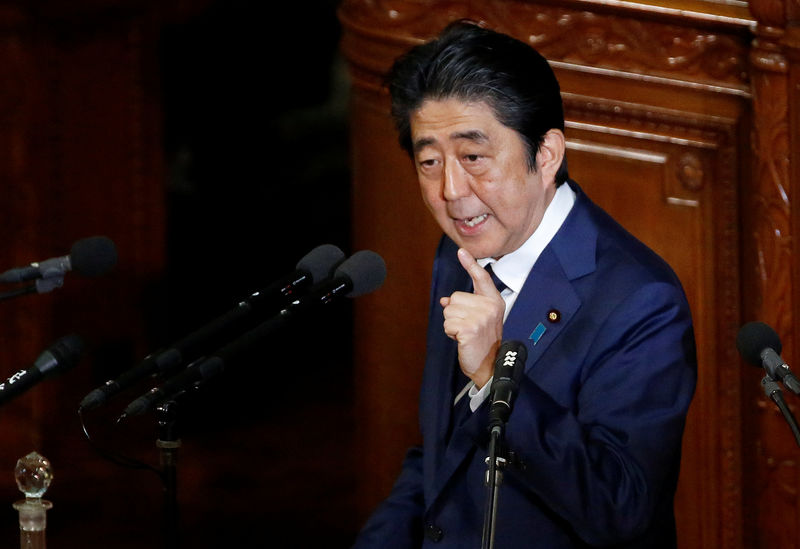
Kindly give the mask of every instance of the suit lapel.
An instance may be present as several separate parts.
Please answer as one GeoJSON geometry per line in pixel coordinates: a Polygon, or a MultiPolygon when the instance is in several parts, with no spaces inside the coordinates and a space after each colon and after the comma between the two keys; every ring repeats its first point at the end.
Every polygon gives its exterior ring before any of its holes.
{"type": "Polygon", "coordinates": [[[573,188],[577,194],[575,205],[559,231],[543,251],[530,273],[517,300],[504,325],[504,339],[523,341],[528,349],[525,374],[554,397],[561,392],[556,389],[563,383],[563,373],[548,367],[546,352],[550,345],[564,331],[580,308],[582,301],[577,280],[596,271],[598,231],[589,211],[591,203],[574,183],[573,188]]]}
{"type": "Polygon", "coordinates": [[[563,270],[552,248],[548,247],[542,253],[530,274],[506,321],[503,331],[503,339],[520,341],[526,345],[528,353],[525,370],[529,376],[538,374],[539,360],[550,345],[567,325],[581,305],[581,301],[563,270]]]}

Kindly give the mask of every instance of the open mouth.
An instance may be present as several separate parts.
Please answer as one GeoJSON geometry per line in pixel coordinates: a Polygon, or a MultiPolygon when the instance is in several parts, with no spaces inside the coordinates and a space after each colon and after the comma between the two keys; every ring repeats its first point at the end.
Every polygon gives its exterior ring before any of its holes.
{"type": "Polygon", "coordinates": [[[464,224],[469,227],[473,227],[479,224],[485,220],[488,216],[488,214],[481,214],[481,215],[469,218],[463,220],[464,224]]]}

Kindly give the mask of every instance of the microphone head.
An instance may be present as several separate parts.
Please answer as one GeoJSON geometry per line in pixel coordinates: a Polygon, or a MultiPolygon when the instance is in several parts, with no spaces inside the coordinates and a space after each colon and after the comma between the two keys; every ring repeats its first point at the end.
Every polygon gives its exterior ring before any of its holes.
{"type": "Polygon", "coordinates": [[[110,238],[103,236],[95,236],[82,239],[75,242],[71,248],[70,259],[72,269],[85,276],[91,277],[95,277],[103,275],[110,271],[115,265],[117,261],[117,252],[115,244],[110,238]]]}
{"type": "Polygon", "coordinates": [[[523,372],[527,358],[527,348],[524,343],[514,340],[504,340],[497,352],[495,364],[495,376],[507,376],[511,375],[515,382],[519,380],[523,372]],[[514,367],[513,372],[508,370],[512,364],[514,367]]]}
{"type": "Polygon", "coordinates": [[[60,338],[44,351],[35,361],[34,365],[43,375],[47,375],[68,370],[75,366],[78,362],[84,347],[83,341],[78,335],[73,334],[60,338]]]}
{"type": "Polygon", "coordinates": [[[70,334],[57,340],[49,349],[60,363],[70,363],[73,365],[77,362],[83,350],[84,346],[83,340],[77,334],[70,334]]]}
{"type": "Polygon", "coordinates": [[[769,348],[773,349],[776,353],[780,354],[782,346],[779,336],[772,328],[763,322],[754,321],[747,323],[740,328],[736,340],[736,345],[739,352],[743,358],[753,365],[758,367],[762,367],[762,361],[761,354],[764,349],[769,348]]]}
{"type": "Polygon", "coordinates": [[[336,270],[334,274],[335,277],[342,276],[348,278],[352,283],[352,289],[347,293],[347,297],[357,297],[374,291],[381,287],[386,277],[386,266],[382,257],[373,251],[367,250],[362,250],[355,253],[341,264],[336,270]]]}
{"type": "Polygon", "coordinates": [[[339,265],[345,258],[345,254],[337,246],[329,244],[323,244],[313,249],[297,262],[295,269],[310,272],[312,282],[318,282],[328,277],[333,269],[339,265]]]}

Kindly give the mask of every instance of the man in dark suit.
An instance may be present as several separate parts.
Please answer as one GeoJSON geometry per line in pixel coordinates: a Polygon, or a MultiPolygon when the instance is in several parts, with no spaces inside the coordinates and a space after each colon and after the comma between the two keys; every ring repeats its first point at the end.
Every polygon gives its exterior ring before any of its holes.
{"type": "Polygon", "coordinates": [[[445,233],[434,264],[427,353],[420,404],[423,446],[410,450],[391,494],[372,516],[357,539],[356,548],[480,547],[486,494],[489,393],[496,354],[503,340],[524,341],[529,355],[504,437],[509,459],[499,493],[495,539],[497,548],[635,547],[642,548],[676,547],[673,507],[685,417],[695,387],[696,369],[691,315],[679,281],[667,264],[597,207],[567,175],[563,112],[558,83],[546,60],[524,42],[461,21],[448,27],[436,40],[413,49],[395,63],[390,76],[392,108],[402,144],[415,163],[424,202],[445,233]]]}

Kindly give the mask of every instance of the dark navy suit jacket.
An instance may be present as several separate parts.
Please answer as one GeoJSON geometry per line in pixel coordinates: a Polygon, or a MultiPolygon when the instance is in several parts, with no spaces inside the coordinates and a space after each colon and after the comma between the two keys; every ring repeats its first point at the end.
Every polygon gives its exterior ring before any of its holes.
{"type": "MultiPolygon", "coordinates": [[[[525,341],[528,352],[525,371],[504,437],[512,458],[499,489],[495,543],[497,549],[599,547],[663,548],[675,546],[673,497],[677,481],[684,421],[697,379],[694,339],[689,307],[679,281],[667,264],[588,199],[573,182],[577,201],[557,234],[538,258],[504,324],[503,339],[525,341]],[[557,321],[551,321],[549,312],[557,312],[557,321]]],[[[480,548],[483,530],[488,446],[488,400],[446,439],[452,408],[457,343],[445,336],[439,298],[470,287],[470,280],[456,258],[457,246],[445,236],[440,246],[434,266],[426,362],[420,400],[420,418],[423,446],[410,449],[392,493],[370,518],[356,542],[355,548],[480,548]]]]}

